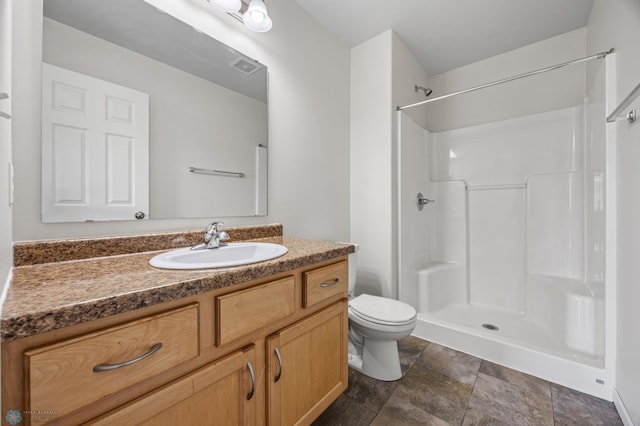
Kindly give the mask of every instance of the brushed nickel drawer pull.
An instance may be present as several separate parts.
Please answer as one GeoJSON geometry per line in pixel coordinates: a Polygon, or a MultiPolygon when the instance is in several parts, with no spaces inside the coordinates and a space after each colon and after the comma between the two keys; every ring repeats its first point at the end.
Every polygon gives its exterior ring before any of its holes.
{"type": "Polygon", "coordinates": [[[281,356],[278,348],[276,347],[274,350],[276,356],[279,364],[279,371],[277,375],[276,375],[274,379],[274,383],[278,382],[280,380],[282,373],[283,369],[283,365],[281,356]]]}
{"type": "Polygon", "coordinates": [[[339,278],[337,278],[331,281],[325,282],[321,284],[320,285],[321,288],[325,288],[334,286],[338,284],[339,282],[339,278]]]}
{"type": "Polygon", "coordinates": [[[247,368],[249,372],[251,380],[251,390],[248,394],[247,396],[247,400],[249,400],[253,397],[255,388],[255,378],[254,373],[251,362],[247,362],[247,368]]]}
{"type": "Polygon", "coordinates": [[[97,365],[93,368],[93,372],[99,373],[100,372],[110,371],[131,365],[143,360],[149,357],[158,351],[162,347],[162,343],[157,343],[153,345],[149,351],[140,356],[125,362],[114,364],[101,364],[97,365]]]}

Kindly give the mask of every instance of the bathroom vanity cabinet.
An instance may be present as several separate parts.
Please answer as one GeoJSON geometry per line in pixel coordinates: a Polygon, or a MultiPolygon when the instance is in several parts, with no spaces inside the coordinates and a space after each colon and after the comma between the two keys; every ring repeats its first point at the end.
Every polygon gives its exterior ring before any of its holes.
{"type": "Polygon", "coordinates": [[[97,425],[254,424],[309,424],[347,388],[347,312],[348,272],[346,255],[333,258],[262,278],[86,322],[9,341],[2,345],[3,411],[19,409],[26,424],[93,424],[97,425]]]}

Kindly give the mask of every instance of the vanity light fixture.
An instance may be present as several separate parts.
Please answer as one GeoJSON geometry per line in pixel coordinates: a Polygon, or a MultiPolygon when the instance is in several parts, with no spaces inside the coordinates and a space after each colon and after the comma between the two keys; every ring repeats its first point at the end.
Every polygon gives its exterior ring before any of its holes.
{"type": "Polygon", "coordinates": [[[240,11],[242,4],[241,0],[207,0],[214,6],[226,13],[236,13],[240,11]]]}
{"type": "Polygon", "coordinates": [[[263,0],[251,0],[247,10],[243,15],[243,21],[246,27],[255,32],[268,32],[272,27],[272,21],[268,14],[263,0]]]}
{"type": "Polygon", "coordinates": [[[272,27],[272,21],[267,12],[265,4],[263,0],[251,0],[248,4],[243,0],[206,0],[217,8],[229,14],[233,17],[242,22],[249,29],[256,32],[268,32],[272,27]]]}

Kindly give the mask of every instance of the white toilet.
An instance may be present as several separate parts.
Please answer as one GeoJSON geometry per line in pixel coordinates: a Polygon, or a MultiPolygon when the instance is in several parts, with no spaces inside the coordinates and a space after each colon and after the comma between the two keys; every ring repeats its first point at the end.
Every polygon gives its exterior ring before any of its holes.
{"type": "Polygon", "coordinates": [[[372,378],[387,381],[398,380],[402,377],[397,345],[397,341],[410,335],[416,324],[417,313],[413,307],[403,302],[393,299],[365,294],[354,297],[357,266],[357,252],[359,248],[356,244],[356,252],[349,256],[349,301],[348,305],[349,329],[349,366],[372,378]]]}

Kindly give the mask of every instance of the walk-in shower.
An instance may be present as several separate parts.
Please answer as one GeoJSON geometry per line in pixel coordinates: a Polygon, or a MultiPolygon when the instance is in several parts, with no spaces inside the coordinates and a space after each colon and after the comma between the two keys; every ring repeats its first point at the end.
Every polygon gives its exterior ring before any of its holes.
{"type": "Polygon", "coordinates": [[[613,56],[610,51],[435,97],[398,109],[398,234],[399,299],[412,304],[420,314],[415,335],[605,398],[611,398],[611,363],[613,283],[605,273],[611,230],[607,215],[611,213],[614,164],[607,142],[606,99],[612,80],[613,56]]]}

